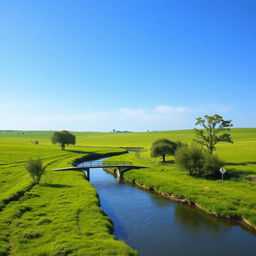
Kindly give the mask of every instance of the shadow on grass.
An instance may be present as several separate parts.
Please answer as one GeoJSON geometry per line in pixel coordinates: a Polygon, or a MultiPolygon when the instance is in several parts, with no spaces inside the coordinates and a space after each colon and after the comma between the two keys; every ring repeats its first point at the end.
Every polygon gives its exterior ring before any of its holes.
{"type": "MultiPolygon", "coordinates": [[[[228,169],[226,173],[224,175],[224,179],[227,180],[235,179],[238,180],[243,179],[247,176],[249,175],[256,174],[256,171],[242,171],[234,169],[228,169]]],[[[204,176],[205,179],[212,180],[217,180],[221,179],[221,174],[217,172],[217,173],[210,175],[204,176]]]]}
{"type": "MultiPolygon", "coordinates": [[[[248,176],[251,175],[256,174],[256,171],[245,171],[234,169],[227,169],[227,171],[224,175],[224,179],[227,180],[229,180],[234,179],[238,181],[238,180],[245,179],[247,175],[248,176]]],[[[201,179],[212,180],[221,180],[222,178],[221,172],[217,171],[215,173],[206,175],[191,175],[192,177],[201,179]]]]}
{"type": "MultiPolygon", "coordinates": [[[[238,170],[234,168],[230,169],[228,169],[228,172],[224,175],[228,177],[226,178],[239,178],[244,177],[248,175],[251,175],[256,174],[256,171],[240,170],[238,170]]],[[[241,162],[239,163],[225,163],[225,166],[246,166],[251,164],[256,165],[256,162],[241,162]]]]}
{"type": "Polygon", "coordinates": [[[256,165],[256,162],[245,162],[235,163],[229,162],[231,163],[225,163],[226,166],[234,165],[237,166],[245,166],[251,164],[256,165]]]}
{"type": "Polygon", "coordinates": [[[228,172],[235,173],[241,176],[244,175],[249,175],[256,174],[256,171],[247,171],[245,170],[243,171],[235,169],[230,169],[232,170],[228,170],[230,171],[228,172]]]}
{"type": "Polygon", "coordinates": [[[175,163],[174,160],[169,160],[164,162],[159,162],[162,164],[174,164],[175,163]]]}
{"type": "Polygon", "coordinates": [[[65,151],[74,153],[83,154],[92,154],[92,152],[83,151],[79,150],[65,150],[65,151]]]}
{"type": "Polygon", "coordinates": [[[56,188],[69,188],[74,186],[59,184],[53,184],[45,183],[40,186],[42,186],[56,188]]]}

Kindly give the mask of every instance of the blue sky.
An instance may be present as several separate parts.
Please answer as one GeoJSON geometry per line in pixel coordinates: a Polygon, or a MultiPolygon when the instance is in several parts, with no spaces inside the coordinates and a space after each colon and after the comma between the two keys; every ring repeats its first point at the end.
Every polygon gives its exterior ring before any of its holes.
{"type": "Polygon", "coordinates": [[[0,129],[36,129],[108,131],[114,129],[139,131],[185,129],[194,127],[195,118],[202,115],[218,113],[226,119],[232,119],[235,127],[256,127],[255,109],[256,79],[256,1],[238,0],[166,0],[148,1],[137,0],[115,1],[111,0],[99,1],[45,1],[18,1],[0,0],[0,110],[1,120],[0,129]]]}

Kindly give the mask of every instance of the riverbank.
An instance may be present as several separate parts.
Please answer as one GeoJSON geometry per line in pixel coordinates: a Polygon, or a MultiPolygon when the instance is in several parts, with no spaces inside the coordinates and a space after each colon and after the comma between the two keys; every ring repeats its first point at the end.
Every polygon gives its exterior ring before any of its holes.
{"type": "Polygon", "coordinates": [[[156,193],[157,194],[162,197],[172,201],[180,203],[194,207],[212,216],[217,218],[221,218],[226,220],[236,222],[251,230],[252,231],[256,232],[256,226],[251,224],[248,220],[241,218],[237,216],[226,216],[220,215],[216,213],[212,213],[208,212],[201,206],[197,203],[186,199],[181,196],[177,196],[168,194],[158,191],[155,190],[154,187],[148,187],[144,184],[138,184],[137,185],[136,180],[131,180],[125,177],[124,176],[124,181],[144,190],[145,190],[156,193]]]}
{"type": "MultiPolygon", "coordinates": [[[[91,184],[85,180],[82,172],[73,171],[67,172],[53,172],[52,169],[68,166],[72,163],[86,159],[97,159],[108,156],[124,153],[124,150],[114,149],[86,148],[86,150],[80,149],[79,153],[72,150],[66,151],[67,155],[42,162],[48,165],[45,172],[41,179],[39,184],[34,186],[27,191],[17,200],[8,202],[0,213],[0,256],[11,255],[19,256],[28,255],[114,255],[137,255],[137,253],[121,241],[117,241],[112,234],[113,230],[113,226],[111,221],[104,213],[101,209],[97,193],[91,184]]],[[[12,173],[12,166],[9,165],[8,172],[12,173]]],[[[59,153],[64,154],[60,149],[59,153]]],[[[21,167],[20,172],[24,173],[21,167]]]]}
{"type": "Polygon", "coordinates": [[[131,170],[124,173],[124,180],[139,187],[156,193],[163,197],[183,204],[187,204],[197,208],[213,216],[224,219],[236,222],[251,230],[256,231],[256,196],[254,188],[256,187],[256,183],[248,180],[235,179],[225,180],[222,184],[221,180],[208,180],[200,178],[191,177],[187,173],[183,172],[177,171],[174,164],[168,165],[157,164],[137,158],[134,154],[129,154],[113,158],[113,160],[133,161],[133,163],[150,166],[146,169],[131,170]]]}

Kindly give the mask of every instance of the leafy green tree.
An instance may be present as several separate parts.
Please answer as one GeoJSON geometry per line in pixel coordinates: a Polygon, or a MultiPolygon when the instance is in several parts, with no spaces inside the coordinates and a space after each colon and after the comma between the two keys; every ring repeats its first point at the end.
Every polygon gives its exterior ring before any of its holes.
{"type": "Polygon", "coordinates": [[[180,170],[189,171],[190,175],[194,175],[199,174],[201,169],[202,169],[204,164],[203,160],[204,156],[204,152],[202,151],[200,147],[194,145],[190,147],[188,147],[184,146],[179,148],[176,152],[175,155],[175,163],[180,170]]]}
{"type": "Polygon", "coordinates": [[[218,171],[223,164],[223,162],[216,156],[204,150],[196,145],[193,145],[189,147],[187,146],[183,146],[177,149],[176,153],[175,154],[175,164],[177,165],[178,169],[185,171],[189,171],[189,174],[193,176],[205,176],[214,174],[218,173],[218,171]]]}
{"type": "Polygon", "coordinates": [[[231,120],[224,120],[222,116],[216,114],[212,116],[205,115],[204,118],[200,117],[195,120],[197,120],[195,124],[195,125],[199,125],[203,127],[205,129],[194,129],[196,134],[197,139],[194,139],[196,142],[206,147],[210,153],[211,155],[216,148],[215,145],[219,142],[224,142],[233,143],[231,136],[228,132],[233,125],[231,120]]]}
{"type": "Polygon", "coordinates": [[[42,160],[40,158],[38,159],[29,159],[27,162],[26,166],[26,170],[28,171],[32,178],[35,184],[36,182],[36,185],[39,181],[45,169],[42,164],[42,160]]]}
{"type": "Polygon", "coordinates": [[[53,134],[51,139],[53,144],[59,143],[61,146],[62,150],[65,150],[65,146],[68,145],[75,145],[76,143],[76,139],[75,135],[72,134],[68,131],[64,130],[62,131],[55,131],[53,134]]]}
{"type": "Polygon", "coordinates": [[[174,155],[175,152],[177,148],[177,144],[176,143],[171,141],[167,139],[159,139],[153,143],[151,147],[151,156],[154,157],[162,157],[163,162],[167,161],[166,160],[166,155],[174,155]]]}

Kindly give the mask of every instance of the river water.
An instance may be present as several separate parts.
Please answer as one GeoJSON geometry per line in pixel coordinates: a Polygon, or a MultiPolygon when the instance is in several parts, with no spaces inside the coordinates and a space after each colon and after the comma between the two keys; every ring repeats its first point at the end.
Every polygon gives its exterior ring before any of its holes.
{"type": "Polygon", "coordinates": [[[99,195],[101,206],[105,213],[110,217],[114,224],[114,234],[117,239],[125,241],[130,246],[138,251],[139,255],[144,256],[198,256],[202,255],[213,256],[256,256],[256,235],[237,225],[221,220],[212,217],[196,209],[173,202],[162,198],[156,194],[141,190],[132,185],[120,182],[113,176],[100,168],[90,170],[90,181],[97,191],[99,195]]]}

